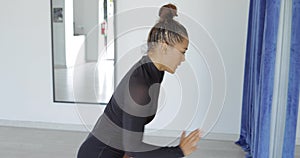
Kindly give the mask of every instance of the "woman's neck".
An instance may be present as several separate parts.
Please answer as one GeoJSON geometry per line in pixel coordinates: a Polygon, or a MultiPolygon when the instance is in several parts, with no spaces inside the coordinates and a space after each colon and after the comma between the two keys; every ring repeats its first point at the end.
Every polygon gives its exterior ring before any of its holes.
{"type": "Polygon", "coordinates": [[[164,68],[162,62],[158,59],[160,59],[157,54],[156,52],[150,51],[148,52],[148,56],[158,70],[163,71],[164,71],[164,68]]]}

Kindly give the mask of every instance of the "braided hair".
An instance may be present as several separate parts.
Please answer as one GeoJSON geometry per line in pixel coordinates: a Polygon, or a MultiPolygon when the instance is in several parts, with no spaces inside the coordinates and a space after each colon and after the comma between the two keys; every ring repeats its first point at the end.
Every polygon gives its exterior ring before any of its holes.
{"type": "Polygon", "coordinates": [[[184,39],[188,39],[188,35],[187,31],[185,27],[175,20],[173,18],[178,15],[177,14],[177,8],[175,5],[171,4],[165,4],[167,5],[162,6],[159,11],[159,15],[160,19],[159,20],[152,28],[149,33],[147,42],[148,48],[148,50],[150,50],[154,47],[155,47],[157,43],[161,42],[173,46],[174,44],[183,42],[184,39]]]}

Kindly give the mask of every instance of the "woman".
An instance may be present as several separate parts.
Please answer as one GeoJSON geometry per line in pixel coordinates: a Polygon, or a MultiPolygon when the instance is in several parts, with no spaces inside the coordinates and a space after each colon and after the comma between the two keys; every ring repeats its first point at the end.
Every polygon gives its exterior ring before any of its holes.
{"type": "Polygon", "coordinates": [[[142,57],[128,72],[121,81],[106,107],[102,116],[100,117],[91,133],[81,146],[78,153],[78,158],[120,158],[124,157],[145,158],[175,158],[187,156],[196,150],[196,145],[200,138],[200,130],[192,131],[187,137],[183,131],[181,138],[180,145],[173,147],[159,147],[144,143],[142,141],[144,130],[144,126],[154,118],[157,108],[160,85],[163,79],[164,71],[166,71],[173,74],[177,68],[185,59],[185,53],[188,47],[188,36],[186,28],[172,18],[177,15],[177,10],[176,5],[168,4],[161,7],[159,12],[160,20],[150,31],[147,42],[148,46],[147,55],[142,57]]]}

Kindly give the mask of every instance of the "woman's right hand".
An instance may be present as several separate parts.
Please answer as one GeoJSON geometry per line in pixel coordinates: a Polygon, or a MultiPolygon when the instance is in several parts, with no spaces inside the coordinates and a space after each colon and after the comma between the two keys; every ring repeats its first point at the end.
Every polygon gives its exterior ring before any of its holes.
{"type": "Polygon", "coordinates": [[[188,156],[189,155],[197,149],[197,144],[199,141],[202,135],[201,131],[198,129],[192,132],[187,136],[186,137],[186,132],[184,131],[181,136],[180,143],[180,145],[179,145],[185,156],[188,156]]]}

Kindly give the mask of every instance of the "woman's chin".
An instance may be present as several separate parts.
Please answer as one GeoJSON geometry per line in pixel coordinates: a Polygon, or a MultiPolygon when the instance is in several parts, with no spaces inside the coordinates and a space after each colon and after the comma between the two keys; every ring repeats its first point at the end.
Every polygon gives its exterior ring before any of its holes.
{"type": "Polygon", "coordinates": [[[176,69],[170,69],[166,70],[168,73],[173,74],[175,73],[176,69]]]}

